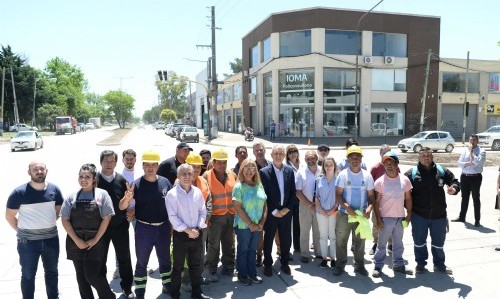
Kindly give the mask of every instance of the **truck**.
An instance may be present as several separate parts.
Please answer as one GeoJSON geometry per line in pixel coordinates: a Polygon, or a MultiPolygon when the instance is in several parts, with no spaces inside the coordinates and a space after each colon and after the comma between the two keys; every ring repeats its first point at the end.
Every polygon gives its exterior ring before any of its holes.
{"type": "Polygon", "coordinates": [[[94,118],[89,118],[88,122],[93,123],[95,128],[97,129],[101,127],[101,119],[98,117],[92,117],[94,118]]]}
{"type": "Polygon", "coordinates": [[[66,116],[60,116],[56,117],[55,123],[56,125],[56,135],[60,135],[68,133],[73,134],[77,133],[76,132],[76,128],[78,123],[76,119],[73,116],[70,115],[66,116]]]}

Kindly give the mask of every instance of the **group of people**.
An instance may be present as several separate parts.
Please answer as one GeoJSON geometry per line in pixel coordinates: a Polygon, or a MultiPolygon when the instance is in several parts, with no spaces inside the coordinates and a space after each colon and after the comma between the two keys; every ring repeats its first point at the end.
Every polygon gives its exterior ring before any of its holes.
{"type": "Polygon", "coordinates": [[[433,161],[432,149],[424,148],[418,153],[419,163],[403,174],[399,172],[399,157],[385,144],[380,147],[381,160],[368,171],[362,160],[363,152],[356,140],[347,139],[345,159],[336,162],[325,144],[306,152],[303,164],[296,146],[273,145],[270,160],[266,160],[266,146],[260,142],[253,143],[254,159],[248,158],[248,149],[242,145],[234,150],[238,161],[234,168],[228,169],[228,152],[222,149],[213,151],[203,150],[198,154],[185,142],[178,143],[174,156],[160,163],[160,154],[150,149],[142,154],[143,175],[138,176],[135,169],[136,153],[130,149],[122,153],[124,167],[121,173],[116,172],[118,155],[108,149],[100,154],[101,170],[89,163],[81,166],[78,175],[79,189],[64,199],[58,187],[46,181],[48,171],[44,162],[34,161],[29,164],[30,182],[17,187],[9,196],[6,212],[7,221],[17,231],[18,249],[22,271],[21,288],[24,298],[33,298],[37,264],[40,256],[44,262],[47,298],[58,298],[58,271],[59,243],[56,222],[59,216],[67,233],[66,254],[74,265],[81,298],[94,298],[92,286],[101,299],[116,297],[108,285],[106,264],[110,241],[115,249],[117,270],[125,298],[144,298],[148,277],[148,264],[153,248],[156,252],[163,292],[175,299],[180,297],[181,283],[190,282],[191,298],[208,298],[202,291],[202,284],[217,282],[219,261],[222,265],[220,274],[233,276],[236,269],[238,281],[244,285],[259,284],[263,281],[256,268],[263,265],[263,274],[269,278],[275,273],[272,251],[275,242],[280,262],[280,273],[291,275],[289,262],[293,260],[291,249],[300,254],[301,263],[309,263],[314,257],[320,260],[320,269],[331,267],[336,277],[344,273],[348,258],[348,241],[351,236],[354,272],[368,276],[365,266],[365,240],[373,238],[375,243],[369,253],[374,255],[373,277],[379,277],[385,264],[386,250],[392,251],[393,271],[412,276],[413,271],[406,267],[403,258],[404,247],[402,242],[404,229],[411,223],[417,274],[425,273],[428,257],[427,238],[430,233],[434,270],[452,275],[452,271],[445,263],[444,244],[448,224],[445,193],[456,195],[462,187],[462,210],[456,221],[465,221],[470,191],[473,195],[476,226],[480,225],[479,186],[486,153],[477,146],[477,136],[473,135],[458,164],[462,169],[461,182],[457,180],[451,171],[433,161]],[[132,266],[128,231],[130,222],[134,225],[136,262],[134,271],[132,266]],[[368,223],[371,216],[373,228],[368,223]]]}

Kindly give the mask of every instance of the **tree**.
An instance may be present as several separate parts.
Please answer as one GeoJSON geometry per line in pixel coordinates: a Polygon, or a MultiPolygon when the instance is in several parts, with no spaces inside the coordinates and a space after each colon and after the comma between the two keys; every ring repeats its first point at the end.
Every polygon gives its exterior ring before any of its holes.
{"type": "Polygon", "coordinates": [[[166,81],[157,81],[156,85],[160,93],[160,109],[170,109],[176,112],[176,113],[179,118],[183,118],[185,116],[187,108],[186,94],[188,78],[184,76],[178,76],[173,72],[169,72],[169,75],[166,81]]]}
{"type": "Polygon", "coordinates": [[[43,127],[48,127],[52,130],[54,129],[54,125],[55,119],[57,116],[64,115],[64,112],[63,107],[54,104],[44,103],[37,111],[36,117],[37,119],[37,123],[43,127]]]}
{"type": "Polygon", "coordinates": [[[133,116],[132,113],[134,106],[135,99],[130,95],[122,91],[109,91],[103,98],[108,108],[108,113],[113,114],[116,119],[118,123],[120,128],[124,128],[127,121],[131,120],[133,116]]]}
{"type": "Polygon", "coordinates": [[[160,115],[161,120],[162,120],[165,122],[169,123],[178,119],[177,118],[176,112],[170,109],[163,109],[160,115]]]}
{"type": "Polygon", "coordinates": [[[242,60],[240,58],[236,58],[235,57],[234,62],[229,62],[230,67],[233,72],[233,74],[236,74],[242,71],[242,60]]]}

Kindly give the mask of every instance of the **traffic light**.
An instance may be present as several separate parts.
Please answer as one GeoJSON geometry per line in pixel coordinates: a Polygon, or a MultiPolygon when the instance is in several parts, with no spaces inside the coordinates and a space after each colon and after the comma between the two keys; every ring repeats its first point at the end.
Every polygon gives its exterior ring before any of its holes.
{"type": "Polygon", "coordinates": [[[163,78],[162,71],[159,70],[157,71],[158,75],[158,79],[159,81],[163,81],[163,78]]]}
{"type": "Polygon", "coordinates": [[[167,80],[168,76],[167,78],[167,72],[165,69],[163,72],[163,77],[166,82],[167,80]]]}
{"type": "Polygon", "coordinates": [[[469,102],[465,102],[465,113],[466,117],[468,117],[469,111],[469,102]]]}

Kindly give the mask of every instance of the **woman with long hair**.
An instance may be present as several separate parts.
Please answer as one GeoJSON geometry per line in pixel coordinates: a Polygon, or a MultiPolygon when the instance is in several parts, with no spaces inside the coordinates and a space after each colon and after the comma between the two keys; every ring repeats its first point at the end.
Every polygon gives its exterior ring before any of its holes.
{"type": "Polygon", "coordinates": [[[111,290],[105,275],[101,270],[102,263],[105,262],[104,258],[105,254],[102,237],[103,237],[114,213],[112,201],[108,193],[104,190],[96,187],[97,181],[97,172],[95,164],[84,164],[79,171],[78,182],[81,188],[76,192],[65,199],[60,212],[61,216],[62,224],[67,233],[66,246],[67,258],[73,261],[75,269],[80,295],[82,299],[94,299],[94,297],[91,286],[95,288],[100,299],[113,299],[117,297],[111,290]]]}
{"type": "Polygon", "coordinates": [[[324,161],[320,176],[316,180],[315,204],[317,216],[317,220],[320,236],[320,243],[321,255],[323,259],[320,265],[321,268],[327,268],[327,258],[330,257],[331,263],[331,268],[335,267],[335,254],[336,238],[335,229],[337,204],[336,206],[335,188],[335,184],[337,172],[337,165],[333,157],[326,157],[324,161]]]}
{"type": "MultiPolygon", "coordinates": [[[[299,199],[294,204],[292,212],[291,210],[292,216],[292,227],[293,247],[295,252],[300,252],[300,233],[299,210],[299,199]]],[[[295,175],[302,166],[300,162],[300,156],[298,148],[293,144],[291,144],[286,147],[286,164],[290,166],[294,171],[295,175]]],[[[276,243],[279,249],[279,241],[278,234],[277,232],[275,237],[276,243]]]]}
{"type": "Polygon", "coordinates": [[[286,157],[285,157],[287,165],[288,165],[293,168],[295,175],[301,166],[300,159],[300,155],[298,149],[294,144],[291,144],[286,147],[286,157]]]}
{"type": "Polygon", "coordinates": [[[257,275],[256,268],[256,253],[257,247],[260,237],[260,233],[263,229],[265,220],[267,215],[266,194],[260,180],[255,161],[246,158],[241,164],[240,170],[238,174],[238,180],[233,189],[233,203],[236,213],[234,221],[235,232],[237,237],[237,261],[238,279],[242,284],[247,285],[254,283],[258,284],[262,283],[262,278],[257,275]]]}

